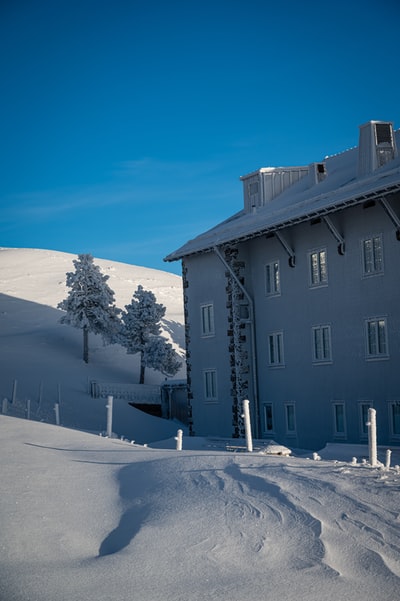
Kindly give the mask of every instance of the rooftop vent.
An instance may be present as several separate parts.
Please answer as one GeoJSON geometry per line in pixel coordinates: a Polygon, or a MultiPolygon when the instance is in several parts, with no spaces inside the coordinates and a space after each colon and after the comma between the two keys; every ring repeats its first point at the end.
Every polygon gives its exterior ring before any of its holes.
{"type": "Polygon", "coordinates": [[[394,159],[397,155],[397,150],[395,140],[393,133],[393,125],[391,122],[371,121],[361,126],[360,125],[359,146],[358,176],[362,177],[370,174],[390,161],[394,159]]]}
{"type": "Polygon", "coordinates": [[[309,177],[311,185],[314,185],[319,183],[325,179],[327,174],[326,165],[323,161],[319,163],[311,163],[309,166],[309,177]]]}
{"type": "Polygon", "coordinates": [[[261,207],[267,204],[291,186],[307,175],[309,171],[307,167],[279,167],[277,168],[263,168],[240,178],[244,185],[244,207],[247,212],[255,212],[261,207]]]}

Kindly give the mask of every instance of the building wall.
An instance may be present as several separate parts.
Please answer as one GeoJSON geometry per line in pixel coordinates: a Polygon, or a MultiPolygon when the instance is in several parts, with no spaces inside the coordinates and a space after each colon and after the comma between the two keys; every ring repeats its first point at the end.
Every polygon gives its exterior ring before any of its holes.
{"type": "MultiPolygon", "coordinates": [[[[289,266],[287,253],[276,237],[259,237],[238,245],[237,259],[243,262],[244,285],[254,300],[258,395],[260,411],[259,428],[252,412],[254,434],[264,438],[270,438],[293,447],[317,449],[330,441],[357,443],[366,441],[361,425],[360,403],[370,403],[377,411],[379,444],[400,443],[400,439],[392,438],[389,419],[389,401],[400,400],[400,379],[397,372],[400,361],[400,282],[399,277],[400,243],[396,238],[395,226],[378,203],[368,208],[357,206],[332,215],[331,219],[345,240],[345,254],[338,254],[338,243],[324,222],[306,223],[288,228],[281,233],[296,255],[295,268],[289,266]],[[374,360],[366,357],[366,319],[386,319],[388,355],[374,360]],[[364,276],[362,257],[362,239],[382,235],[383,245],[383,271],[377,275],[364,276]],[[313,327],[330,326],[331,357],[329,361],[313,362],[313,327]],[[310,251],[326,250],[328,280],[326,285],[310,286],[310,251]],[[280,294],[267,296],[265,286],[265,265],[279,260],[280,294]],[[270,366],[269,336],[283,333],[283,365],[270,366]],[[263,407],[273,410],[273,427],[266,430],[263,407]],[[334,430],[334,403],[343,407],[344,416],[337,414],[339,433],[334,430]]],[[[194,429],[196,435],[232,436],[232,420],[232,357],[229,351],[229,309],[227,305],[227,270],[215,253],[205,253],[185,259],[187,281],[186,300],[189,339],[188,344],[194,429]],[[215,333],[211,336],[202,336],[200,306],[212,302],[214,309],[215,333]],[[204,372],[214,368],[217,372],[218,399],[210,402],[204,396],[204,372]]],[[[248,323],[243,323],[246,350],[250,351],[248,323]]],[[[251,401],[256,397],[249,374],[249,395],[251,401]]],[[[400,216],[400,197],[391,204],[400,216]]]]}
{"type": "Polygon", "coordinates": [[[227,331],[228,323],[225,293],[225,269],[219,258],[213,252],[189,257],[185,261],[186,279],[188,283],[185,289],[188,338],[187,342],[188,362],[190,376],[189,387],[189,401],[192,407],[193,431],[195,435],[207,435],[232,436],[232,421],[230,391],[230,376],[228,360],[228,352],[227,331]],[[213,335],[203,335],[201,329],[201,307],[210,303],[213,305],[215,330],[213,335]],[[216,370],[217,376],[217,400],[207,400],[205,396],[204,383],[204,370],[216,370]]]}

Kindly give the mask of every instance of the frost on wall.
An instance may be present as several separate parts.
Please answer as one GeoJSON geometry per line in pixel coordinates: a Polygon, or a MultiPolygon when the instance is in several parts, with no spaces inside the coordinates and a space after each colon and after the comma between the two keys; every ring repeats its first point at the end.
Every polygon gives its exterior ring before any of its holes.
{"type": "Polygon", "coordinates": [[[244,323],[243,314],[246,310],[246,300],[237,280],[243,284],[244,278],[245,262],[238,260],[238,250],[235,248],[229,248],[225,250],[225,259],[229,266],[232,270],[236,277],[233,277],[230,271],[226,272],[227,282],[226,289],[229,327],[227,332],[229,339],[229,352],[231,372],[231,390],[233,422],[233,437],[238,438],[243,438],[245,434],[244,424],[242,416],[242,406],[243,400],[249,397],[248,380],[249,368],[247,344],[246,324],[244,323]]]}
{"type": "Polygon", "coordinates": [[[183,290],[184,312],[185,334],[186,362],[187,384],[188,414],[189,435],[194,436],[195,434],[193,427],[193,423],[192,402],[193,398],[192,385],[192,376],[191,378],[192,367],[190,345],[190,333],[188,313],[188,296],[186,291],[189,285],[189,282],[187,276],[187,267],[183,259],[182,262],[182,272],[183,290]]]}

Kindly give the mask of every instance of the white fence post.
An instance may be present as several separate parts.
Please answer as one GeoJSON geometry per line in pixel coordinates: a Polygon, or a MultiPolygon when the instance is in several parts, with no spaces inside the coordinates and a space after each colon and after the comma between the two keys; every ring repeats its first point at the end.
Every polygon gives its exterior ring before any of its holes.
{"type": "Polygon", "coordinates": [[[13,383],[13,388],[11,404],[15,404],[16,399],[17,385],[17,380],[14,380],[13,383]]]}
{"type": "Polygon", "coordinates": [[[27,399],[26,406],[26,416],[28,420],[30,420],[31,414],[31,400],[29,399],[27,399]]]}
{"type": "Polygon", "coordinates": [[[111,438],[112,434],[112,422],[113,402],[113,396],[109,395],[107,398],[107,406],[106,404],[107,412],[107,435],[110,439],[111,438]]]}
{"type": "Polygon", "coordinates": [[[39,387],[38,406],[37,404],[36,416],[39,416],[41,409],[43,394],[43,380],[41,380],[39,387]]]}
{"type": "Polygon", "coordinates": [[[2,401],[2,414],[6,415],[8,411],[8,399],[6,398],[5,397],[2,401]]]}
{"type": "Polygon", "coordinates": [[[176,450],[181,451],[182,449],[182,442],[183,432],[180,428],[177,432],[177,436],[175,437],[176,443],[176,450]]]}
{"type": "Polygon", "coordinates": [[[60,425],[60,416],[59,407],[59,403],[55,403],[54,407],[55,415],[56,425],[60,425]]]}
{"type": "Polygon", "coordinates": [[[245,399],[247,400],[243,400],[243,413],[245,428],[245,432],[247,449],[248,453],[253,451],[253,447],[251,429],[250,417],[249,406],[249,400],[245,399]]]}
{"type": "Polygon", "coordinates": [[[376,410],[372,408],[368,408],[368,420],[367,424],[368,430],[369,457],[370,464],[373,468],[377,466],[377,445],[376,422],[376,410]]]}
{"type": "Polygon", "coordinates": [[[386,454],[386,462],[385,466],[387,470],[388,469],[390,468],[391,458],[392,451],[389,449],[387,449],[386,454]]]}

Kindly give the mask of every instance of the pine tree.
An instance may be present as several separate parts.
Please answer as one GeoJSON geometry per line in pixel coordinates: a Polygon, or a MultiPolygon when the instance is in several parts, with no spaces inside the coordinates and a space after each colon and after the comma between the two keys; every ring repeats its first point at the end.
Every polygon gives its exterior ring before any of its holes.
{"type": "Polygon", "coordinates": [[[127,350],[128,354],[140,353],[140,374],[139,383],[144,384],[145,370],[147,366],[172,375],[179,369],[173,359],[178,357],[170,344],[161,335],[160,321],[164,317],[166,309],[162,304],[156,302],[156,296],[150,291],[146,291],[140,284],[133,296],[131,303],[126,305],[121,317],[122,325],[119,341],[127,350]],[[164,371],[160,370],[161,365],[164,371]]]}
{"type": "Polygon", "coordinates": [[[115,342],[120,328],[120,323],[118,317],[120,310],[115,306],[114,293],[106,283],[110,276],[102,274],[99,267],[93,263],[93,257],[89,254],[79,254],[77,260],[73,261],[75,272],[67,272],[66,277],[66,283],[70,290],[66,299],[59,303],[58,308],[67,311],[60,321],[64,323],[83,330],[83,359],[87,364],[89,360],[89,351],[88,338],[89,332],[100,334],[107,343],[115,342]]]}
{"type": "Polygon", "coordinates": [[[179,370],[182,364],[178,355],[171,344],[167,340],[167,339],[161,336],[154,336],[150,338],[149,342],[146,346],[144,353],[144,361],[147,367],[150,367],[160,372],[166,376],[174,376],[179,370]]]}

